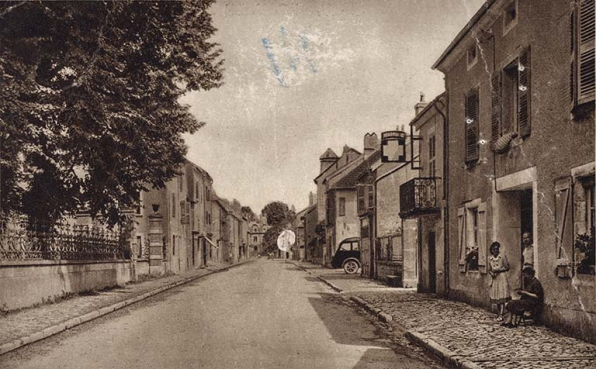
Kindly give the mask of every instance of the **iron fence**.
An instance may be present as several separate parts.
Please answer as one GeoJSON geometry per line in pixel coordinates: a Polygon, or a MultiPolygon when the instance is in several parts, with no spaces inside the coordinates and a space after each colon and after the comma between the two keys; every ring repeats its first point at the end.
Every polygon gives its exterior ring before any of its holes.
{"type": "Polygon", "coordinates": [[[20,221],[4,221],[0,226],[0,260],[115,260],[124,259],[126,251],[120,232],[95,226],[62,224],[32,224],[20,221]]]}

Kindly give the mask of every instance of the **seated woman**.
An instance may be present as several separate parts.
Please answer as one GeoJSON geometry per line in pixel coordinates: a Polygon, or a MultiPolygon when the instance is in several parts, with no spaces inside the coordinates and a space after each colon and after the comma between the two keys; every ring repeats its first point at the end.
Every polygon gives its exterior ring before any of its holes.
{"type": "Polygon", "coordinates": [[[508,303],[505,308],[508,312],[506,321],[501,325],[511,328],[517,327],[525,311],[529,311],[535,314],[539,313],[542,307],[544,295],[542,286],[538,279],[535,276],[535,270],[531,267],[525,267],[522,272],[524,289],[521,289],[516,292],[522,297],[518,300],[514,300],[508,303]]]}

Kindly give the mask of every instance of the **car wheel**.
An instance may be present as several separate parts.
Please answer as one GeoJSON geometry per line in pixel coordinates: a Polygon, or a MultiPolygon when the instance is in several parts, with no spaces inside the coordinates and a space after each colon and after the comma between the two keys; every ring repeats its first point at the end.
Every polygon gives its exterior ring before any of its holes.
{"type": "Polygon", "coordinates": [[[348,260],[344,262],[343,267],[345,273],[350,274],[356,274],[359,268],[359,263],[355,260],[351,259],[353,260],[348,260]]]}

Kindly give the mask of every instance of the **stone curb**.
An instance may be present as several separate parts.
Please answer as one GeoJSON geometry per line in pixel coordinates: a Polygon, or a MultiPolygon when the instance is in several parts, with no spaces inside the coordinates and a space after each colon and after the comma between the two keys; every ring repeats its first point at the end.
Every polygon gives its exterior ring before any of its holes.
{"type": "MultiPolygon", "coordinates": [[[[482,369],[478,365],[468,360],[462,358],[422,333],[407,329],[396,322],[394,322],[401,330],[405,332],[406,338],[442,359],[445,364],[453,367],[465,369],[482,369]]],[[[375,316],[379,320],[386,323],[392,323],[394,317],[373,306],[363,299],[357,296],[349,296],[351,300],[375,316]]],[[[318,279],[328,285],[337,292],[342,293],[343,290],[319,275],[318,279]]],[[[311,274],[313,274],[298,264],[294,264],[299,268],[311,274]]]]}
{"type": "Polygon", "coordinates": [[[176,282],[171,283],[134,297],[119,302],[108,306],[102,307],[78,317],[72,318],[64,322],[47,327],[42,330],[1,345],[0,346],[0,356],[24,346],[44,339],[97,318],[111,313],[115,311],[158,294],[165,291],[193,281],[213,274],[225,271],[238,266],[254,262],[254,260],[249,260],[244,262],[235,264],[216,270],[209,270],[209,273],[196,276],[192,276],[176,282]]]}

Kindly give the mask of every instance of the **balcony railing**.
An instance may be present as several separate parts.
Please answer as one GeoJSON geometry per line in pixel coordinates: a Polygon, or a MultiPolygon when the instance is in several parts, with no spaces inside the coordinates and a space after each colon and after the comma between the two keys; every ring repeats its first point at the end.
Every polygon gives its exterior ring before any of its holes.
{"type": "Polygon", "coordinates": [[[400,217],[405,218],[425,214],[433,213],[439,211],[436,199],[436,178],[432,177],[427,178],[415,178],[405,183],[400,186],[400,217]]]}

